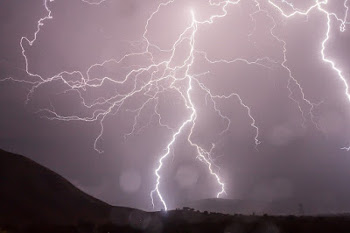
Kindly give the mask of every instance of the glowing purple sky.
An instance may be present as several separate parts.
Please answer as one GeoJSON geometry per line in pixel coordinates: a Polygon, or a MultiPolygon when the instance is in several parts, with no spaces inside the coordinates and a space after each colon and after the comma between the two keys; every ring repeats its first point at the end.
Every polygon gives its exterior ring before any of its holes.
{"type": "MultiPolygon", "coordinates": [[[[146,209],[152,209],[149,194],[155,184],[157,163],[175,133],[191,114],[191,109],[185,106],[193,101],[197,114],[190,141],[211,154],[209,158],[218,166],[213,168],[225,184],[226,198],[269,200],[314,200],[327,209],[350,210],[349,193],[349,152],[339,149],[350,144],[349,121],[350,104],[344,92],[344,85],[331,67],[322,60],[321,50],[327,27],[325,14],[317,10],[311,11],[308,17],[298,16],[288,20],[266,1],[245,1],[227,6],[227,16],[214,20],[213,24],[200,24],[210,16],[223,14],[222,6],[210,6],[209,2],[177,0],[161,7],[151,19],[145,32],[146,23],[161,1],[120,1],[108,0],[98,5],[91,5],[80,1],[58,0],[47,4],[54,18],[45,21],[34,44],[22,43],[31,73],[40,75],[44,81],[28,96],[38,77],[26,73],[20,42],[22,36],[32,39],[39,19],[47,15],[42,0],[35,3],[3,2],[0,11],[0,32],[3,37],[0,42],[0,79],[10,78],[27,82],[0,81],[0,104],[1,108],[0,131],[0,147],[25,155],[61,174],[83,190],[109,203],[146,209]],[[170,58],[172,52],[162,51],[151,45],[148,54],[143,53],[147,47],[145,40],[163,50],[169,50],[184,31],[183,40],[174,51],[173,58],[168,65],[153,66],[170,58]],[[82,84],[82,77],[77,74],[64,74],[56,80],[45,82],[63,71],[80,71],[88,81],[88,86],[72,91],[71,85],[82,84]],[[120,107],[111,106],[133,91],[155,79],[160,81],[126,100],[120,107]],[[186,97],[188,87],[186,72],[194,78],[191,100],[186,97]],[[120,83],[130,71],[147,68],[150,72],[141,72],[120,83]],[[93,117],[110,108],[111,112],[105,115],[101,137],[101,117],[93,117]],[[123,60],[119,63],[111,62],[89,69],[92,65],[110,59],[123,60]],[[233,93],[238,94],[243,103],[235,96],[212,100],[213,96],[229,96],[233,93]],[[258,140],[261,141],[256,150],[255,139],[257,132],[255,126],[259,128],[258,140]],[[285,44],[287,62],[283,63],[283,40],[285,44]],[[189,52],[194,41],[196,53],[192,56],[189,52]],[[173,73],[172,67],[185,65],[173,73]],[[196,25],[191,16],[191,8],[194,12],[196,25]],[[58,117],[55,121],[41,117],[58,117]],[[291,72],[295,81],[289,77],[288,68],[291,72]],[[70,122],[61,120],[75,120],[79,116],[79,121],[70,122]],[[303,88],[304,98],[297,83],[303,88]],[[228,119],[232,122],[226,131],[228,119]],[[102,82],[104,76],[111,80],[102,82]],[[255,2],[261,3],[260,10],[255,2]],[[93,121],[85,122],[92,117],[93,121]]],[[[171,209],[180,203],[197,199],[215,197],[220,188],[214,177],[208,173],[208,167],[196,159],[196,148],[187,140],[191,130],[193,121],[177,137],[161,170],[161,191],[171,209]]],[[[339,30],[340,23],[332,19],[331,30],[326,52],[343,72],[345,78],[349,77],[350,34],[339,30]]],[[[345,18],[344,2],[333,2],[323,8],[345,18]]],[[[295,8],[308,9],[315,1],[293,1],[295,8]]],[[[292,12],[290,6],[281,4],[288,13],[292,12]]],[[[156,209],[163,208],[156,196],[156,209]]]]}

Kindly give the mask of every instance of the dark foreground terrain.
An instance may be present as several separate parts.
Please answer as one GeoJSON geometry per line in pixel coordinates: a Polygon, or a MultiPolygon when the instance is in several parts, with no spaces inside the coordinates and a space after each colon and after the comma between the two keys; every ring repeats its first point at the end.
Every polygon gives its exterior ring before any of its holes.
{"type": "Polygon", "coordinates": [[[19,224],[15,226],[3,225],[1,233],[29,232],[32,233],[96,233],[136,233],[140,232],[151,233],[350,233],[350,221],[349,217],[296,217],[291,216],[287,217],[255,216],[226,216],[218,214],[188,213],[185,211],[171,211],[165,214],[155,213],[137,217],[131,217],[129,222],[124,224],[118,224],[111,222],[97,224],[92,222],[82,222],[72,225],[48,225],[44,223],[33,225],[23,225],[19,224]]]}
{"type": "Polygon", "coordinates": [[[350,215],[313,217],[278,216],[230,215],[215,213],[201,212],[187,208],[180,210],[150,213],[129,208],[114,207],[100,201],[88,195],[76,188],[66,180],[57,174],[22,156],[0,150],[0,233],[30,232],[35,233],[74,233],[125,233],[132,232],[163,233],[268,233],[350,233],[350,215]]]}

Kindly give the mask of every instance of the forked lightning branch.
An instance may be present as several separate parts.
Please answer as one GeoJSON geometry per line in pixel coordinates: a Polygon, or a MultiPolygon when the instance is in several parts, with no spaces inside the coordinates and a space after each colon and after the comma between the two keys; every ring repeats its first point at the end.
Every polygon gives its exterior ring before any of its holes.
{"type": "MultiPolygon", "coordinates": [[[[344,89],[344,97],[350,101],[350,94],[347,79],[344,75],[341,68],[327,54],[327,45],[331,37],[332,25],[338,25],[340,31],[344,32],[348,24],[348,0],[342,2],[343,12],[341,17],[338,13],[327,11],[328,0],[316,0],[307,9],[299,9],[295,7],[292,1],[278,0],[226,0],[218,1],[208,0],[208,7],[214,7],[219,9],[218,13],[210,16],[204,20],[198,20],[195,7],[188,11],[189,24],[185,27],[170,49],[164,50],[159,45],[152,43],[148,36],[150,30],[149,26],[156,15],[166,8],[176,4],[176,0],[172,0],[160,3],[150,15],[145,23],[144,31],[140,38],[143,50],[139,52],[129,53],[118,59],[113,58],[100,63],[92,64],[86,72],[70,70],[64,70],[51,77],[45,77],[31,71],[30,62],[25,48],[32,46],[40,35],[41,30],[47,20],[54,20],[54,14],[48,5],[55,4],[54,0],[45,0],[44,4],[47,14],[37,22],[36,29],[31,36],[22,36],[19,44],[25,64],[25,71],[30,78],[17,79],[12,77],[8,77],[0,81],[9,81],[25,83],[31,86],[25,102],[29,102],[37,89],[51,82],[60,81],[67,87],[65,93],[74,92],[78,94],[83,107],[91,112],[88,116],[72,115],[63,115],[55,110],[54,106],[38,110],[39,115],[50,120],[98,122],[100,126],[100,131],[96,138],[94,146],[95,150],[102,154],[103,149],[98,147],[98,143],[103,134],[106,117],[120,113],[121,109],[126,109],[134,114],[132,129],[124,137],[133,135],[149,124],[139,127],[139,121],[147,107],[153,106],[153,114],[157,119],[158,124],[168,130],[171,135],[163,154],[159,154],[159,160],[155,162],[154,174],[155,178],[155,185],[150,193],[153,209],[160,204],[163,209],[168,210],[166,198],[162,193],[162,175],[165,171],[164,165],[179,137],[184,137],[195,152],[194,156],[207,167],[209,173],[217,183],[216,198],[222,197],[225,193],[225,183],[220,176],[218,167],[212,156],[212,151],[215,146],[215,141],[212,148],[206,148],[192,138],[197,125],[197,120],[199,112],[194,102],[194,87],[198,89],[205,94],[206,101],[210,101],[214,111],[226,124],[222,132],[223,133],[230,129],[231,121],[218,106],[220,101],[224,99],[237,99],[241,107],[245,110],[251,126],[255,132],[255,136],[252,142],[257,150],[259,143],[259,129],[251,108],[238,93],[233,92],[229,94],[216,93],[208,86],[199,79],[208,73],[194,73],[192,67],[197,58],[203,59],[209,64],[224,64],[243,63],[254,66],[259,66],[265,69],[271,69],[275,66],[281,67],[288,73],[288,82],[289,98],[297,105],[305,123],[308,119],[318,128],[314,113],[314,109],[318,103],[310,101],[291,69],[287,66],[288,58],[287,43],[275,31],[277,23],[274,17],[277,13],[287,19],[294,17],[313,17],[309,14],[315,11],[319,12],[326,18],[324,26],[325,35],[314,43],[319,43],[320,55],[325,64],[334,71],[334,75],[342,82],[344,89]],[[204,25],[215,27],[215,23],[225,17],[232,7],[236,7],[244,1],[250,1],[254,6],[254,10],[249,13],[252,22],[256,22],[256,15],[261,13],[270,19],[273,23],[268,32],[274,39],[276,43],[282,46],[283,60],[275,60],[267,56],[256,59],[236,58],[231,60],[223,59],[212,59],[207,52],[198,50],[196,46],[197,41],[204,39],[198,35],[198,29],[204,25]],[[186,110],[184,120],[177,129],[167,124],[159,110],[159,100],[163,94],[169,92],[176,93],[186,110]],[[146,57],[150,62],[146,65],[131,69],[125,76],[116,78],[112,77],[89,77],[93,69],[112,63],[119,64],[132,57],[146,57]],[[122,94],[118,93],[107,97],[100,97],[91,103],[85,99],[83,92],[88,88],[98,88],[107,83],[121,86],[130,82],[134,84],[132,90],[122,94]],[[174,65],[175,56],[185,42],[188,46],[183,61],[178,65],[174,65]],[[136,108],[128,107],[128,100],[141,95],[141,105],[136,108]],[[293,96],[296,91],[301,94],[302,98],[298,99],[293,96]],[[159,53],[166,54],[164,59],[157,57],[159,53]],[[147,76],[146,81],[138,82],[143,76],[147,76]],[[73,76],[79,76],[79,80],[75,79],[69,79],[73,76]],[[301,106],[307,106],[306,110],[301,106]]],[[[90,1],[82,0],[82,4],[88,4],[98,6],[109,0],[90,1]]],[[[349,146],[341,149],[350,150],[349,146]]]]}

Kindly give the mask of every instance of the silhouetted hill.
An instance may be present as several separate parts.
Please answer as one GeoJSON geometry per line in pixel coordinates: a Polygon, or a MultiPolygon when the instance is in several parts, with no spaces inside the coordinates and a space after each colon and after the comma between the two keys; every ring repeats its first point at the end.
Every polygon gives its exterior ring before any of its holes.
{"type": "MultiPolygon", "coordinates": [[[[149,213],[134,209],[110,206],[84,193],[60,176],[55,173],[24,157],[0,150],[0,232],[15,233],[181,233],[280,233],[350,233],[350,216],[346,215],[307,217],[283,216],[259,216],[231,215],[203,212],[192,209],[174,210],[166,212],[159,212],[149,213]]],[[[229,212],[234,208],[239,213],[238,209],[249,211],[253,208],[262,207],[261,203],[257,203],[218,199],[207,199],[194,204],[201,204],[203,208],[223,208],[227,205],[229,212]]]]}
{"type": "Polygon", "coordinates": [[[188,203],[184,203],[183,206],[187,206],[198,210],[205,211],[222,213],[229,214],[243,214],[248,215],[253,213],[261,215],[263,214],[276,215],[298,215],[302,213],[309,215],[316,215],[327,214],[327,215],[335,213],[337,214],[342,213],[349,212],[350,208],[344,205],[340,206],[334,205],[334,203],[328,202],[330,203],[321,202],[318,200],[313,200],[305,201],[289,199],[270,201],[244,200],[222,199],[216,199],[206,199],[194,201],[188,203]],[[302,204],[302,207],[299,206],[302,204]]]}
{"type": "Polygon", "coordinates": [[[70,224],[82,221],[105,222],[109,221],[114,218],[120,222],[125,221],[132,209],[125,208],[113,207],[82,192],[61,176],[25,157],[0,150],[0,224],[32,224],[36,223],[65,224],[70,224]]]}
{"type": "Polygon", "coordinates": [[[299,214],[298,203],[297,201],[280,201],[268,202],[253,200],[244,200],[222,199],[215,198],[211,199],[205,199],[191,202],[183,205],[202,211],[205,211],[222,213],[229,214],[243,214],[248,215],[253,213],[258,214],[281,215],[292,215],[299,214]]]}

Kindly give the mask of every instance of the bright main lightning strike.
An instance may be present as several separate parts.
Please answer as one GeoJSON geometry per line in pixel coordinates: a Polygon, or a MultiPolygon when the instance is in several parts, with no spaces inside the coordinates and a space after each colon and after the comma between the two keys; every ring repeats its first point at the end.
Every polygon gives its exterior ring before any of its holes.
{"type": "MultiPolygon", "coordinates": [[[[344,1],[345,16],[341,18],[336,14],[325,9],[329,0],[317,1],[306,10],[302,10],[295,8],[293,3],[283,0],[250,0],[255,6],[255,11],[250,14],[251,20],[255,23],[255,16],[259,13],[265,14],[274,24],[270,29],[270,34],[283,48],[283,61],[276,61],[268,57],[263,57],[253,60],[238,58],[230,60],[220,59],[212,60],[206,52],[196,50],[196,42],[198,35],[198,28],[204,25],[213,24],[228,14],[228,8],[240,4],[241,0],[222,0],[218,2],[209,1],[209,5],[213,7],[219,7],[221,13],[212,15],[205,20],[201,21],[197,20],[194,10],[190,11],[190,23],[180,35],[170,49],[166,50],[162,49],[156,44],[152,44],[148,38],[149,26],[155,16],[164,8],[174,4],[177,0],[171,0],[159,4],[156,9],[147,20],[140,44],[144,45],[145,49],[139,52],[131,53],[125,55],[119,59],[111,59],[91,65],[85,74],[79,71],[63,71],[49,78],[31,72],[25,46],[32,46],[36,41],[45,21],[54,19],[49,6],[55,0],[45,0],[43,4],[48,14],[37,22],[37,28],[31,39],[27,37],[21,37],[20,44],[25,62],[25,70],[31,80],[16,79],[11,77],[3,79],[32,85],[25,101],[29,102],[36,89],[55,81],[62,81],[68,87],[64,93],[73,92],[78,94],[83,107],[92,112],[90,116],[68,115],[62,115],[56,111],[53,105],[49,108],[39,110],[40,115],[50,120],[99,122],[101,130],[95,141],[94,147],[98,152],[103,153],[96,145],[104,133],[104,121],[107,116],[117,114],[124,108],[135,115],[132,128],[125,138],[139,132],[144,128],[150,125],[153,118],[156,117],[159,125],[171,131],[171,139],[167,144],[165,151],[160,157],[155,170],[156,182],[154,189],[150,192],[153,208],[155,208],[154,196],[157,196],[163,208],[167,211],[168,207],[160,189],[162,176],[161,172],[165,161],[169,155],[178,137],[185,134],[188,142],[195,150],[198,159],[206,166],[219,187],[216,197],[221,197],[225,192],[225,185],[219,175],[218,168],[215,164],[212,156],[215,144],[210,148],[206,149],[193,140],[192,136],[196,127],[198,112],[193,101],[194,88],[199,88],[206,96],[205,102],[211,101],[213,109],[221,119],[227,123],[222,133],[226,132],[230,127],[232,121],[218,108],[217,100],[237,98],[241,106],[246,110],[252,126],[255,131],[254,143],[256,148],[260,144],[259,137],[259,129],[253,116],[251,108],[245,104],[239,94],[233,93],[226,95],[215,93],[198,78],[205,76],[208,72],[200,74],[193,74],[191,69],[196,58],[200,57],[210,64],[223,64],[242,63],[259,66],[263,68],[270,69],[277,65],[281,66],[288,74],[288,80],[289,98],[297,104],[303,118],[303,125],[308,118],[317,127],[317,123],[313,114],[316,104],[307,99],[302,87],[287,65],[287,53],[286,42],[275,34],[274,30],[277,24],[269,9],[274,9],[286,18],[301,16],[309,16],[311,12],[317,10],[323,14],[327,19],[325,36],[321,42],[321,55],[324,62],[329,64],[339,79],[344,85],[345,95],[350,102],[349,87],[347,81],[339,67],[326,55],[327,43],[330,39],[332,18],[339,22],[339,30],[343,33],[349,23],[347,19],[348,13],[348,0],[344,1]],[[175,92],[182,101],[188,112],[186,119],[176,128],[169,126],[164,120],[158,110],[160,95],[170,91],[175,92]],[[133,69],[117,81],[109,77],[91,78],[90,73],[92,69],[111,63],[120,64],[130,57],[143,57],[148,59],[151,64],[133,69]],[[125,94],[117,93],[107,97],[100,97],[90,104],[84,97],[83,92],[88,88],[97,88],[106,83],[117,86],[132,82],[134,83],[132,90],[125,94]],[[182,43],[188,43],[189,48],[181,65],[172,65],[176,53],[182,43]],[[149,118],[149,123],[140,128],[139,121],[146,106],[153,106],[154,114],[149,118]],[[125,107],[127,100],[141,94],[145,99],[138,108],[133,109],[125,107]],[[168,54],[168,58],[158,62],[153,51],[168,54]],[[144,80],[142,84],[138,80],[141,75],[147,75],[148,79],[144,80]],[[281,5],[289,6],[291,13],[286,13],[281,5]],[[69,80],[69,76],[78,75],[80,80],[69,80]],[[306,113],[301,104],[305,104],[309,107],[306,113]],[[301,100],[294,98],[295,94],[301,95],[301,100]],[[293,86],[297,88],[297,93],[293,90],[293,86]]],[[[98,6],[108,0],[102,0],[90,1],[86,0],[80,0],[85,3],[98,6]]]]}

